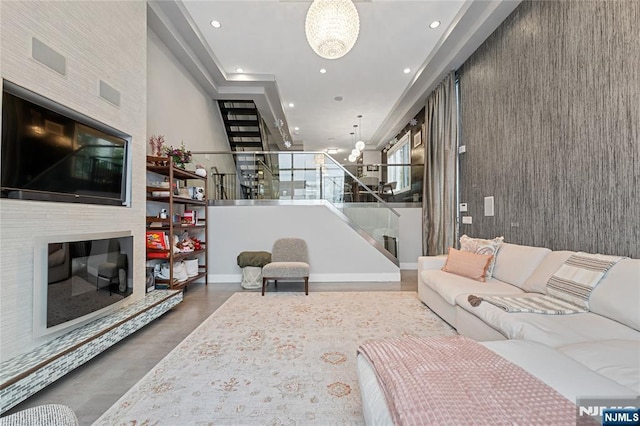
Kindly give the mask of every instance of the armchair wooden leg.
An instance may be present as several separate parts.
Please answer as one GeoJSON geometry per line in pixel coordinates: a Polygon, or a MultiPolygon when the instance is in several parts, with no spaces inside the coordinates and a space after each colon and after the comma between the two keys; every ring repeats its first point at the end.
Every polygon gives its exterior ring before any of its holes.
{"type": "Polygon", "coordinates": [[[267,279],[263,277],[262,288],[262,296],[266,295],[265,294],[265,291],[267,279]]]}
{"type": "Polygon", "coordinates": [[[305,287],[305,295],[308,295],[308,283],[309,277],[304,277],[305,287]]]}

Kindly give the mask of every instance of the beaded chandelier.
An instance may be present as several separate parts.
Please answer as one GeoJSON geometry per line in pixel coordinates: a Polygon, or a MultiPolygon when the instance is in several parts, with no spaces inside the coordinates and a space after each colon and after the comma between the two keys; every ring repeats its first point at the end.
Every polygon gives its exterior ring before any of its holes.
{"type": "Polygon", "coordinates": [[[308,43],[317,55],[327,59],[337,59],[349,52],[356,42],[359,32],[359,17],[357,9],[351,0],[314,0],[307,12],[305,23],[305,31],[308,43]]]}

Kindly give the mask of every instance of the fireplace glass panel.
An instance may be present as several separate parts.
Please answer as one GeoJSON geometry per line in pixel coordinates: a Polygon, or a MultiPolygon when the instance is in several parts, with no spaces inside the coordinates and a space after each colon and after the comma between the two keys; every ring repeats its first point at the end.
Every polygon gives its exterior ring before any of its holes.
{"type": "Polygon", "coordinates": [[[47,286],[46,327],[50,328],[101,310],[130,296],[134,290],[130,287],[131,273],[132,236],[124,237],[65,242],[52,242],[47,245],[47,286]]]}

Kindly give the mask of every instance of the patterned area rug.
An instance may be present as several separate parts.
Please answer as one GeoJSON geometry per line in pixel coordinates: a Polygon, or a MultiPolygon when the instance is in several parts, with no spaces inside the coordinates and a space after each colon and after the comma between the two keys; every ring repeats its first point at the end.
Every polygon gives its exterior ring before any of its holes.
{"type": "Polygon", "coordinates": [[[386,337],[454,335],[455,331],[424,306],[414,292],[312,292],[307,296],[301,293],[267,293],[264,297],[257,293],[236,293],[196,329],[102,416],[93,424],[100,425],[249,425],[296,425],[363,424],[356,366],[356,349],[363,342],[386,337]]]}

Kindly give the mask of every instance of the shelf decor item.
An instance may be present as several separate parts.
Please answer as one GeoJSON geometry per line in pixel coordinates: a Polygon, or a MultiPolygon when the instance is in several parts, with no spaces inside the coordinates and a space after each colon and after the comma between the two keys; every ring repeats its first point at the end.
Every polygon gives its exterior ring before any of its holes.
{"type": "Polygon", "coordinates": [[[152,155],[155,156],[162,156],[164,143],[165,143],[165,140],[163,135],[153,135],[149,138],[149,142],[151,146],[152,150],[152,155]]]}
{"type": "Polygon", "coordinates": [[[179,148],[175,148],[172,146],[164,147],[163,151],[165,155],[173,157],[174,164],[178,167],[185,169],[185,164],[191,162],[192,155],[191,152],[185,148],[184,142],[181,142],[181,146],[179,148]]]}
{"type": "Polygon", "coordinates": [[[206,177],[207,176],[207,172],[204,166],[200,164],[198,164],[196,165],[195,174],[202,177],[206,177]]]}
{"type": "Polygon", "coordinates": [[[170,246],[168,240],[168,235],[164,232],[159,232],[147,231],[146,236],[147,244],[147,248],[157,250],[168,250],[170,246]]]}

